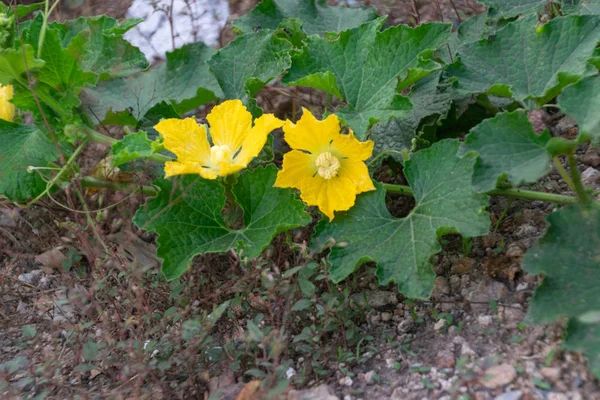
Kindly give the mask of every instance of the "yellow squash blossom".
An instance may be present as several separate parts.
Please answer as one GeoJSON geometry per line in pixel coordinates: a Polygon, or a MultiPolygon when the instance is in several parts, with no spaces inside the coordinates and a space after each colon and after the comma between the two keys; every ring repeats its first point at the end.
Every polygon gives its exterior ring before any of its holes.
{"type": "Polygon", "coordinates": [[[302,118],[295,124],[288,120],[284,126],[285,139],[293,150],[284,155],[283,168],[278,174],[275,186],[283,188],[296,188],[300,190],[302,200],[309,205],[317,206],[330,220],[334,220],[334,211],[348,210],[354,205],[357,194],[375,189],[364,161],[372,155],[373,141],[361,142],[356,139],[353,134],[341,134],[339,121],[336,115],[332,115],[321,121],[317,120],[307,109],[303,109],[302,118]]]}
{"type": "Polygon", "coordinates": [[[0,118],[9,121],[13,121],[15,114],[15,106],[10,101],[13,97],[13,86],[11,85],[4,86],[0,84],[0,118]]]}
{"type": "Polygon", "coordinates": [[[215,106],[207,117],[210,128],[211,145],[208,140],[206,127],[198,125],[194,118],[178,119],[166,119],[159,122],[154,128],[164,137],[164,147],[177,156],[177,161],[170,161],[165,163],[165,173],[166,177],[183,174],[198,174],[207,179],[215,179],[219,176],[225,176],[239,171],[247,166],[253,158],[257,156],[263,147],[267,139],[267,135],[273,130],[282,126],[284,122],[270,114],[265,114],[260,117],[252,125],[252,117],[240,100],[228,100],[219,105],[215,106]]]}

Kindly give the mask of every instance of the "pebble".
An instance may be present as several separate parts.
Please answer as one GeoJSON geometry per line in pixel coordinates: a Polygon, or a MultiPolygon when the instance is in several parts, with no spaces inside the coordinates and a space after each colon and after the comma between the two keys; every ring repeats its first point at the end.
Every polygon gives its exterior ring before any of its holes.
{"type": "Polygon", "coordinates": [[[448,324],[447,320],[442,318],[443,319],[438,320],[434,326],[434,330],[437,332],[439,332],[446,328],[448,324]]]}
{"type": "Polygon", "coordinates": [[[375,308],[379,308],[384,307],[390,305],[396,305],[398,302],[397,298],[396,293],[389,291],[366,291],[363,293],[356,293],[351,296],[351,300],[361,305],[362,306],[366,306],[365,297],[366,297],[369,306],[375,308]]]}
{"type": "Polygon", "coordinates": [[[390,321],[392,318],[392,314],[388,312],[385,312],[381,313],[381,320],[384,322],[390,321]]]}
{"type": "Polygon", "coordinates": [[[514,327],[525,318],[525,313],[522,309],[520,304],[516,303],[508,307],[500,306],[498,309],[498,317],[508,324],[510,327],[514,327]]]}
{"type": "Polygon", "coordinates": [[[523,396],[523,391],[519,390],[513,390],[515,391],[511,391],[507,392],[495,397],[494,400],[520,400],[523,396]]]}
{"type": "Polygon", "coordinates": [[[364,382],[368,385],[372,385],[374,382],[374,378],[376,374],[375,371],[371,370],[364,374],[364,382]]]}
{"type": "Polygon", "coordinates": [[[569,398],[566,394],[557,392],[551,392],[550,394],[549,392],[546,398],[548,400],[569,400],[569,398]]]}
{"type": "Polygon", "coordinates": [[[443,368],[454,368],[456,363],[454,355],[451,351],[445,350],[438,352],[436,356],[436,363],[438,367],[443,368]]]}
{"type": "Polygon", "coordinates": [[[507,257],[516,258],[523,257],[524,255],[524,251],[520,245],[516,243],[511,243],[506,250],[506,255],[507,257]]]}
{"type": "Polygon", "coordinates": [[[557,367],[544,367],[546,368],[541,368],[540,373],[546,378],[553,382],[555,382],[559,380],[561,376],[561,369],[557,367]]]}
{"type": "Polygon", "coordinates": [[[353,381],[351,377],[347,376],[345,377],[344,377],[339,380],[339,384],[343,386],[347,386],[349,387],[353,385],[353,381]]]}
{"type": "Polygon", "coordinates": [[[43,271],[41,270],[34,270],[28,273],[21,274],[18,276],[18,280],[26,284],[32,285],[37,287],[40,281],[40,275],[41,275],[43,271]]]}
{"type": "Polygon", "coordinates": [[[397,325],[397,331],[400,333],[406,333],[410,331],[414,328],[415,324],[414,319],[411,317],[407,317],[397,325]]]}
{"type": "Polygon", "coordinates": [[[582,183],[586,186],[592,186],[600,182],[600,171],[592,167],[590,167],[581,173],[581,177],[582,183]]]}
{"type": "Polygon", "coordinates": [[[443,295],[447,295],[450,294],[450,286],[448,281],[445,277],[438,276],[435,280],[433,291],[431,297],[435,299],[440,299],[443,295]]]}
{"type": "Polygon", "coordinates": [[[582,159],[582,161],[584,164],[596,167],[600,165],[600,156],[597,151],[593,146],[589,146],[588,150],[587,150],[582,159]]]}
{"type": "Polygon", "coordinates": [[[488,310],[489,306],[489,300],[493,300],[498,301],[507,297],[510,293],[508,289],[504,283],[494,280],[490,280],[486,281],[483,281],[476,287],[474,291],[468,294],[467,299],[472,302],[471,306],[474,312],[484,312],[488,310]]]}
{"type": "Polygon", "coordinates": [[[492,317],[489,315],[479,315],[477,319],[479,324],[482,326],[488,326],[490,325],[492,321],[492,317]]]}
{"type": "Polygon", "coordinates": [[[314,388],[305,390],[291,390],[287,396],[287,400],[301,400],[305,399],[320,400],[339,400],[339,398],[335,395],[333,390],[326,384],[322,384],[314,388]]]}
{"type": "Polygon", "coordinates": [[[477,353],[470,347],[468,343],[464,342],[463,342],[461,346],[461,355],[464,356],[477,356],[477,353]]]}
{"type": "Polygon", "coordinates": [[[495,389],[501,387],[510,383],[516,378],[516,370],[512,365],[508,364],[501,364],[487,369],[485,372],[485,375],[480,381],[484,386],[490,389],[495,389]]]}

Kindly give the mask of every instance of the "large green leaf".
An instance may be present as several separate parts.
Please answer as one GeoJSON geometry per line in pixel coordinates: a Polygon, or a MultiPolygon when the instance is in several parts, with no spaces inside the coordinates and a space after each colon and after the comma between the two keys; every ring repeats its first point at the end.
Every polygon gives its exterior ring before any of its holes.
{"type": "Polygon", "coordinates": [[[35,126],[17,124],[0,119],[0,163],[0,193],[14,201],[24,201],[39,194],[45,190],[46,183],[37,171],[28,172],[26,168],[30,166],[37,167],[47,167],[50,162],[56,161],[59,157],[59,153],[55,144],[42,132],[35,126]]]}
{"type": "Polygon", "coordinates": [[[544,7],[549,3],[548,0],[479,0],[477,1],[487,6],[490,19],[491,18],[511,18],[520,15],[525,15],[535,13],[539,11],[544,11],[544,7]]]}
{"type": "Polygon", "coordinates": [[[305,213],[303,204],[296,198],[291,190],[272,187],[278,170],[273,164],[264,168],[260,167],[253,170],[247,170],[241,174],[238,181],[233,187],[233,193],[244,214],[244,227],[238,230],[231,229],[226,226],[221,214],[226,199],[223,188],[217,181],[205,180],[197,176],[188,175],[177,179],[159,180],[154,183],[161,189],[156,198],[150,200],[136,212],[134,221],[139,227],[159,233],[157,254],[163,260],[163,271],[168,279],[174,279],[184,273],[194,256],[201,253],[224,252],[234,248],[240,251],[242,257],[254,258],[259,256],[262,251],[277,233],[305,225],[311,222],[309,215],[305,213]]]}
{"type": "Polygon", "coordinates": [[[400,25],[380,31],[384,19],[379,19],[343,32],[336,38],[309,37],[306,50],[295,57],[289,72],[283,79],[284,84],[306,86],[323,90],[338,97],[347,103],[348,107],[339,109],[336,113],[351,126],[358,138],[365,139],[371,125],[379,121],[386,121],[393,117],[406,116],[410,106],[406,98],[398,95],[396,90],[405,88],[441,67],[431,59],[434,51],[450,37],[451,25],[435,23],[421,25],[415,28],[400,25]]]}
{"type": "Polygon", "coordinates": [[[117,78],[100,82],[97,87],[86,89],[82,100],[92,111],[92,117],[97,116],[100,120],[115,124],[123,124],[136,125],[152,107],[164,101],[173,105],[176,111],[180,113],[186,112],[207,102],[214,100],[222,95],[217,82],[208,70],[206,62],[214,53],[213,49],[201,43],[193,43],[169,53],[165,62],[145,72],[135,74],[128,78],[117,78]]]}
{"type": "Polygon", "coordinates": [[[449,87],[438,87],[441,72],[431,74],[431,75],[415,83],[408,97],[414,106],[405,117],[395,118],[385,122],[378,123],[371,128],[370,138],[374,140],[375,144],[374,149],[374,154],[392,155],[398,161],[402,160],[401,151],[410,151],[412,147],[413,141],[417,136],[418,130],[422,119],[431,115],[445,116],[449,109],[452,101],[453,94],[449,87]]]}
{"type": "Polygon", "coordinates": [[[558,99],[558,103],[561,109],[576,120],[580,132],[600,139],[600,77],[594,76],[582,80],[565,88],[563,92],[558,99]]]}
{"type": "Polygon", "coordinates": [[[562,0],[563,5],[562,10],[565,14],[593,15],[600,15],[600,1],[596,0],[562,0]]]}
{"type": "Polygon", "coordinates": [[[465,93],[475,93],[486,92],[503,96],[511,96],[522,103],[531,98],[537,105],[542,105],[560,93],[564,87],[590,72],[587,62],[593,54],[600,37],[600,16],[573,16],[557,18],[536,29],[537,18],[534,14],[511,23],[499,30],[490,38],[461,46],[458,51],[460,59],[448,68],[447,75],[457,79],[457,91],[465,93]]]}
{"type": "Polygon", "coordinates": [[[114,143],[111,148],[112,166],[116,167],[126,163],[130,162],[139,158],[148,157],[156,152],[156,143],[149,140],[145,131],[140,131],[126,135],[123,139],[122,139],[114,143]]]}
{"type": "Polygon", "coordinates": [[[97,73],[101,80],[111,77],[123,77],[148,68],[149,64],[145,56],[138,48],[133,46],[122,37],[123,33],[135,26],[140,20],[127,20],[120,25],[116,19],[105,16],[97,16],[95,17],[81,18],[61,24],[55,23],[51,25],[62,31],[62,40],[65,47],[71,44],[82,49],[84,55],[81,61],[81,66],[83,70],[97,73]]]}
{"type": "Polygon", "coordinates": [[[400,292],[410,298],[427,298],[431,292],[435,276],[430,257],[441,250],[438,240],[442,235],[459,232],[468,237],[481,235],[488,232],[489,220],[486,210],[487,200],[486,195],[478,194],[471,185],[471,178],[477,154],[471,153],[461,158],[456,155],[460,144],[454,140],[443,140],[426,149],[417,152],[405,164],[404,173],[415,195],[416,205],[406,218],[393,218],[386,207],[386,191],[380,184],[376,184],[378,190],[359,195],[354,207],[347,212],[337,214],[333,222],[322,221],[318,224],[312,246],[319,250],[329,243],[335,243],[328,258],[331,264],[330,277],[335,283],[343,280],[364,262],[373,261],[377,263],[377,274],[380,284],[385,285],[393,281],[397,283],[400,292]]]}
{"type": "Polygon", "coordinates": [[[471,151],[476,151],[479,155],[473,175],[473,185],[483,192],[494,189],[498,183],[508,179],[513,185],[518,186],[525,183],[535,183],[549,172],[551,158],[545,146],[550,138],[550,132],[544,131],[542,135],[536,135],[526,114],[522,109],[513,112],[497,114],[494,118],[485,120],[470,131],[461,147],[462,155],[471,151]]]}
{"type": "Polygon", "coordinates": [[[44,61],[34,58],[34,51],[32,47],[26,44],[23,49],[0,49],[0,84],[4,85],[13,83],[14,79],[21,82],[26,86],[27,79],[23,76],[27,70],[35,70],[44,66],[44,61]]]}
{"type": "Polygon", "coordinates": [[[522,262],[523,269],[532,274],[544,274],[544,279],[536,291],[527,316],[533,323],[549,323],[565,317],[571,318],[567,332],[567,347],[572,350],[583,351],[589,358],[593,372],[600,378],[600,322],[598,318],[600,314],[600,297],[598,291],[600,280],[600,210],[582,205],[575,205],[562,208],[557,212],[550,214],[547,219],[550,225],[546,233],[526,254],[522,262]]]}
{"type": "Polygon", "coordinates": [[[273,31],[261,31],[242,35],[217,52],[208,62],[211,71],[215,76],[224,94],[226,99],[240,99],[246,104],[250,104],[250,99],[271,80],[281,75],[290,65],[289,42],[278,38],[273,31]]]}
{"type": "Polygon", "coordinates": [[[336,7],[328,6],[324,0],[264,0],[249,13],[234,21],[233,26],[244,33],[252,32],[258,28],[275,30],[284,19],[293,18],[299,18],[302,22],[303,31],[307,34],[315,34],[322,35],[326,32],[338,32],[356,27],[377,17],[377,13],[374,8],[360,7],[351,8],[342,6],[336,7]]]}

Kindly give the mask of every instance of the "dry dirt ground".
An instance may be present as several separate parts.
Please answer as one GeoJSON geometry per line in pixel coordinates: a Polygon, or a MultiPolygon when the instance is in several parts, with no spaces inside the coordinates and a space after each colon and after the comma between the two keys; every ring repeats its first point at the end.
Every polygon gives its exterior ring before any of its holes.
{"type": "MultiPolygon", "coordinates": [[[[172,382],[182,382],[181,376],[168,379],[142,374],[134,346],[126,349],[134,373],[123,377],[128,371],[122,367],[117,375],[108,360],[99,367],[76,370],[82,359],[92,358],[87,341],[129,343],[131,338],[143,337],[145,322],[136,320],[138,315],[163,312],[176,302],[172,295],[175,291],[199,309],[209,309],[240,282],[230,282],[227,272],[235,269],[235,260],[228,256],[197,259],[197,268],[186,276],[182,287],[174,288],[156,278],[159,265],[154,256],[154,237],[132,227],[131,216],[144,198],[116,193],[89,193],[88,206],[95,211],[91,222],[84,214],[68,211],[69,195],[62,194],[28,209],[20,209],[5,201],[0,202],[0,364],[27,358],[22,371],[42,370],[52,384],[44,386],[26,379],[27,372],[9,374],[0,367],[0,383],[5,376],[10,385],[0,388],[0,398],[32,398],[48,387],[48,398],[209,398],[236,398],[248,380],[238,373],[230,372],[190,379],[190,389],[180,390],[172,382]],[[141,377],[155,385],[145,391],[141,377]],[[97,229],[90,234],[90,223],[97,229]],[[89,255],[108,254],[105,258],[89,255]]],[[[360,362],[341,363],[333,358],[325,366],[328,372],[323,379],[311,378],[304,386],[280,396],[289,399],[466,399],[525,400],[600,399],[600,385],[587,370],[584,358],[561,348],[564,325],[529,326],[524,320],[530,298],[540,279],[520,270],[520,259],[546,228],[544,217],[555,209],[550,203],[517,200],[508,205],[505,198],[492,198],[490,210],[493,226],[502,213],[506,213],[494,232],[465,246],[458,237],[444,238],[444,251],[434,259],[437,278],[431,302],[411,302],[396,294],[393,287],[378,287],[372,276],[361,271],[353,294],[359,303],[366,293],[370,308],[362,319],[361,335],[372,338],[360,362]]],[[[120,18],[129,2],[86,1],[58,9],[62,18],[106,12],[120,18]]],[[[413,22],[416,14],[410,1],[364,1],[375,6],[395,24],[413,22]]],[[[597,149],[584,147],[577,153],[580,169],[590,184],[600,188],[600,155],[597,149]]],[[[418,17],[421,21],[458,19],[450,1],[419,1],[418,17]]],[[[536,124],[548,127],[554,135],[572,136],[576,129],[572,121],[537,114],[536,124]]],[[[269,101],[273,93],[266,90],[259,96],[266,111],[283,116],[290,112],[290,101],[285,97],[269,101]]],[[[569,195],[569,190],[554,169],[535,189],[569,195]]],[[[85,152],[84,168],[90,170],[107,149],[95,144],[85,152]]],[[[299,104],[322,104],[322,96],[306,90],[296,93],[299,104]]],[[[411,199],[400,196],[394,198],[391,207],[398,215],[410,207],[411,199]]],[[[473,1],[454,1],[454,5],[468,15],[482,10],[473,1]]],[[[252,7],[252,2],[232,2],[233,17],[252,7]]],[[[297,353],[292,360],[294,371],[302,371],[307,362],[297,353]]],[[[221,334],[218,328],[214,335],[217,341],[231,337],[231,332],[221,334]]],[[[244,328],[246,316],[238,315],[240,322],[232,325],[244,328]]],[[[223,32],[224,42],[231,33],[223,32]]]]}

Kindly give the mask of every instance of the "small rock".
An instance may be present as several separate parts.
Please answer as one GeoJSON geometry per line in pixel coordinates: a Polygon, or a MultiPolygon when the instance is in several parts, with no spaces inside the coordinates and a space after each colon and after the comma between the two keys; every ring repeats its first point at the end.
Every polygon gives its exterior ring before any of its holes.
{"type": "Polygon", "coordinates": [[[473,303],[471,304],[473,311],[480,312],[487,311],[489,307],[489,301],[492,300],[498,301],[508,296],[510,292],[504,283],[491,279],[486,281],[482,281],[475,289],[475,290],[467,295],[467,300],[473,303]]]}
{"type": "Polygon", "coordinates": [[[6,208],[2,208],[0,211],[0,226],[8,228],[17,228],[17,223],[19,216],[19,210],[6,208]]]}
{"type": "Polygon", "coordinates": [[[596,167],[600,165],[600,156],[597,151],[593,146],[589,146],[588,149],[584,155],[582,159],[582,161],[584,164],[596,167]]]}
{"type": "Polygon", "coordinates": [[[561,375],[561,369],[557,367],[549,368],[551,367],[545,367],[540,370],[540,371],[544,377],[553,382],[557,382],[560,379],[561,375]]]}
{"type": "Polygon", "coordinates": [[[526,282],[522,282],[518,284],[515,290],[518,292],[520,291],[527,290],[529,288],[529,284],[526,282]]]}
{"type": "Polygon", "coordinates": [[[435,281],[433,291],[431,297],[435,299],[439,299],[444,295],[448,295],[450,292],[450,286],[447,279],[443,277],[439,276],[435,278],[435,281]]]}
{"type": "Polygon", "coordinates": [[[397,329],[398,333],[406,333],[410,331],[414,328],[415,324],[414,319],[411,317],[407,317],[402,321],[398,324],[397,329]]]}
{"type": "Polygon", "coordinates": [[[545,111],[541,109],[535,109],[528,112],[527,115],[535,134],[541,135],[543,131],[547,128],[545,121],[547,117],[547,115],[545,111]]]}
{"type": "Polygon", "coordinates": [[[511,243],[506,250],[506,255],[507,257],[516,258],[523,257],[524,253],[524,251],[520,245],[516,243],[511,243]]]}
{"type": "Polygon", "coordinates": [[[26,315],[28,311],[28,309],[27,304],[22,301],[20,299],[16,310],[19,314],[26,315]]]}
{"type": "Polygon", "coordinates": [[[375,371],[371,370],[364,374],[364,381],[367,385],[371,385],[374,383],[374,379],[376,374],[375,371]]]}
{"type": "Polygon", "coordinates": [[[478,323],[482,326],[489,326],[492,321],[492,317],[489,315],[482,315],[478,316],[478,323]]]}
{"type": "Polygon", "coordinates": [[[563,118],[556,124],[555,128],[555,132],[557,136],[561,136],[571,138],[578,132],[576,128],[577,124],[575,120],[567,116],[563,118]]]}
{"type": "Polygon", "coordinates": [[[344,377],[339,380],[339,384],[343,386],[347,386],[349,387],[353,385],[353,381],[351,377],[347,376],[345,377],[344,377]]]}
{"type": "Polygon", "coordinates": [[[456,363],[454,355],[452,352],[445,350],[437,353],[436,358],[436,363],[438,367],[443,368],[454,368],[456,363]]]}
{"type": "Polygon", "coordinates": [[[462,343],[461,348],[461,356],[477,356],[476,352],[472,349],[466,341],[462,343]]]}
{"type": "Polygon", "coordinates": [[[434,326],[434,330],[437,332],[439,332],[446,328],[448,324],[447,320],[442,318],[443,319],[438,320],[434,326]]]}
{"type": "Polygon", "coordinates": [[[508,324],[510,327],[514,327],[525,318],[525,313],[521,307],[517,302],[509,307],[500,306],[498,309],[498,317],[508,324]]]}
{"type": "Polygon", "coordinates": [[[474,400],[488,400],[491,398],[490,396],[487,392],[481,391],[477,391],[479,392],[475,392],[474,396],[474,400]]]}
{"type": "Polygon", "coordinates": [[[381,314],[381,319],[383,322],[387,322],[391,320],[392,318],[392,314],[388,312],[384,312],[382,313],[381,314]]]}
{"type": "Polygon", "coordinates": [[[365,297],[366,297],[369,306],[375,308],[379,308],[384,307],[390,305],[396,305],[398,302],[397,298],[396,293],[389,291],[366,291],[363,293],[357,293],[352,295],[351,298],[352,301],[362,306],[366,306],[365,297]]]}
{"type": "Polygon", "coordinates": [[[600,171],[592,167],[590,167],[581,173],[581,179],[582,183],[586,186],[592,186],[600,182],[600,171]]]}
{"type": "Polygon", "coordinates": [[[468,272],[472,270],[475,264],[475,259],[466,257],[459,257],[456,261],[452,266],[452,272],[458,274],[463,274],[468,272]]]}
{"type": "Polygon", "coordinates": [[[63,246],[59,246],[43,253],[35,257],[35,260],[39,263],[44,267],[50,269],[55,269],[59,270],[62,269],[63,262],[67,261],[67,257],[62,253],[63,246]]]}
{"type": "Polygon", "coordinates": [[[287,400],[339,400],[339,398],[335,395],[333,390],[326,384],[321,384],[315,388],[303,390],[291,390],[287,396],[287,400]]]}
{"type": "Polygon", "coordinates": [[[546,399],[549,400],[569,400],[569,398],[566,394],[557,392],[549,392],[546,399]]]}
{"type": "Polygon", "coordinates": [[[513,390],[515,391],[511,391],[507,392],[495,397],[494,400],[520,400],[523,396],[523,392],[520,390],[513,390]]]}
{"type": "Polygon", "coordinates": [[[18,275],[18,280],[26,284],[32,285],[37,287],[39,283],[40,279],[40,277],[43,271],[41,270],[35,270],[28,273],[18,275]]]}
{"type": "Polygon", "coordinates": [[[479,380],[486,387],[490,389],[495,389],[501,387],[510,383],[516,378],[516,370],[512,365],[508,364],[501,364],[487,369],[485,372],[485,377],[479,380]]]}

